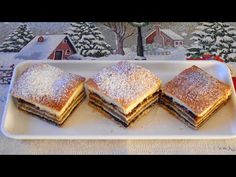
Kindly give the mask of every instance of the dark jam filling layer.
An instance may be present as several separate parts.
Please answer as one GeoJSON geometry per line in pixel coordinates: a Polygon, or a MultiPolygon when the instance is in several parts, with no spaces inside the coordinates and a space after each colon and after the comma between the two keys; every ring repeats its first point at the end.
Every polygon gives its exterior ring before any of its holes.
{"type": "Polygon", "coordinates": [[[192,117],[194,119],[196,119],[197,116],[191,111],[187,109],[187,108],[182,105],[181,105],[178,103],[172,100],[174,99],[164,94],[163,93],[161,97],[165,98],[166,99],[174,104],[175,104],[179,107],[186,113],[192,117]]]}
{"type": "Polygon", "coordinates": [[[166,107],[168,108],[166,109],[170,109],[169,110],[174,112],[185,124],[189,124],[189,126],[193,127],[197,127],[197,126],[190,122],[178,112],[170,106],[168,104],[164,104],[166,103],[162,100],[160,100],[159,103],[166,107]]]}
{"type": "Polygon", "coordinates": [[[139,114],[129,121],[125,121],[121,120],[118,118],[116,118],[120,116],[116,114],[116,113],[114,114],[118,116],[117,117],[110,113],[112,112],[113,114],[113,111],[109,112],[109,111],[106,110],[102,107],[90,101],[90,105],[91,104],[96,107],[97,107],[110,116],[111,118],[120,123],[125,127],[127,127],[133,122],[140,117],[141,117],[143,112],[148,109],[155,105],[156,102],[155,102],[150,105],[143,111],[139,114]]]}
{"type": "MultiPolygon", "coordinates": [[[[39,111],[43,114],[46,114],[52,118],[56,118],[56,115],[55,114],[51,114],[51,113],[44,110],[41,110],[40,108],[33,104],[22,99],[18,98],[17,99],[18,104],[25,105],[39,111]]],[[[77,100],[78,98],[78,100],[82,99],[82,100],[84,99],[86,95],[85,96],[85,92],[80,93],[76,98],[75,97],[69,106],[65,109],[65,113],[69,111],[71,108],[70,109],[71,105],[75,104],[75,100],[77,100]]]]}

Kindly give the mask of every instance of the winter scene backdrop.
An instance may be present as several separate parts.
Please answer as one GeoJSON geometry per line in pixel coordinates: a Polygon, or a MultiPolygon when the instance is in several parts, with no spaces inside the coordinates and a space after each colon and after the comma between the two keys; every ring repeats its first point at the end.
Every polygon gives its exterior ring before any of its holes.
{"type": "MultiPolygon", "coordinates": [[[[26,22],[22,23],[18,22],[0,22],[0,99],[0,103],[5,103],[8,88],[15,65],[25,60],[171,60],[175,61],[182,60],[215,60],[220,62],[224,62],[231,68],[235,68],[236,58],[236,23],[232,22],[228,23],[224,22],[26,22]]],[[[1,105],[0,109],[4,109],[1,105]]]]}
{"type": "Polygon", "coordinates": [[[175,61],[182,60],[215,60],[229,64],[236,62],[236,23],[216,22],[131,22],[39,22],[27,22],[23,23],[15,22],[1,22],[0,27],[1,31],[0,36],[0,84],[9,84],[10,80],[11,72],[16,64],[24,60],[109,60],[171,60],[175,61]]]}
{"type": "Polygon", "coordinates": [[[107,60],[111,59],[118,60],[122,59],[171,60],[192,60],[196,59],[203,60],[213,59],[225,62],[236,62],[236,23],[208,22],[187,22],[131,22],[64,22],[49,22],[41,23],[33,22],[25,23],[1,22],[0,27],[1,31],[0,36],[0,60],[1,64],[13,64],[25,59],[44,59],[91,60],[99,59],[107,60]],[[62,40],[68,40],[68,46],[63,44],[62,40]]]}

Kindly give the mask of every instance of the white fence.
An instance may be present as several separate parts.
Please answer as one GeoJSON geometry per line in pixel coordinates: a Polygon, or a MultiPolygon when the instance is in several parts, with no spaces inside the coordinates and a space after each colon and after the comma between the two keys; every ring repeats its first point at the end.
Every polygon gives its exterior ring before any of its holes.
{"type": "Polygon", "coordinates": [[[14,68],[14,65],[10,65],[12,66],[0,66],[0,84],[10,84],[10,83],[12,76],[14,68]]]}
{"type": "MultiPolygon", "coordinates": [[[[170,55],[171,53],[170,47],[164,47],[164,48],[159,45],[155,43],[151,44],[149,44],[145,45],[144,43],[144,55],[170,55]]],[[[132,46],[131,49],[134,52],[136,52],[136,46],[132,46]]]]}

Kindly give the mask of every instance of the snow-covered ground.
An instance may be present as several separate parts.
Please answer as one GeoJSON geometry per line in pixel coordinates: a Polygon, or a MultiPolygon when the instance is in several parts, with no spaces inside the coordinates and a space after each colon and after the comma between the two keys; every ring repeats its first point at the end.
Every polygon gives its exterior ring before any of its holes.
{"type": "Polygon", "coordinates": [[[0,118],[2,113],[3,113],[4,107],[7,97],[7,96],[9,85],[0,85],[0,118]]]}
{"type": "Polygon", "coordinates": [[[22,62],[23,60],[16,59],[14,58],[17,53],[8,52],[10,53],[2,52],[0,52],[0,65],[9,66],[7,65],[16,64],[22,62]]]}
{"type": "MultiPolygon", "coordinates": [[[[170,55],[146,55],[144,56],[148,59],[146,60],[185,60],[186,58],[185,53],[186,55],[186,49],[182,47],[179,48],[175,48],[167,50],[170,51],[170,55]]],[[[125,51],[125,55],[111,55],[103,57],[98,58],[90,57],[84,57],[78,54],[73,57],[74,59],[91,60],[134,60],[136,56],[136,52],[131,50],[130,48],[125,48],[124,51],[125,51]]],[[[14,58],[17,53],[6,53],[0,52],[0,65],[7,65],[16,64],[21,62],[25,60],[20,59],[16,59],[14,58]]]]}
{"type": "MultiPolygon", "coordinates": [[[[90,57],[84,57],[78,54],[72,56],[71,59],[78,60],[134,60],[136,57],[136,52],[132,50],[129,48],[124,48],[125,53],[124,57],[123,55],[111,55],[103,57],[98,58],[90,57]]],[[[181,47],[177,48],[172,48],[167,50],[171,53],[168,55],[145,55],[146,59],[149,60],[186,60],[186,55],[185,55],[187,51],[184,47],[181,47]]]]}
{"type": "Polygon", "coordinates": [[[97,58],[95,57],[84,57],[78,54],[74,55],[69,57],[70,60],[130,60],[134,59],[135,55],[135,53],[129,53],[129,54],[122,56],[124,55],[110,55],[102,57],[97,58]]]}
{"type": "MultiPolygon", "coordinates": [[[[14,58],[14,55],[15,57],[16,53],[4,53],[0,52],[0,66],[8,66],[14,64],[16,64],[23,61],[24,60],[19,60],[14,58]]],[[[2,112],[3,113],[4,106],[7,96],[9,85],[0,85],[0,117],[2,112]]]]}

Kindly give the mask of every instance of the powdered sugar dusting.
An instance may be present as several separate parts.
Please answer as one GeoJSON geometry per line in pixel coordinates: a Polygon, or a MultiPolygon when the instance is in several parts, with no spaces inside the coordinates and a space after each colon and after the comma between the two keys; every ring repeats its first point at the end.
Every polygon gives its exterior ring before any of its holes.
{"type": "Polygon", "coordinates": [[[135,99],[144,94],[148,91],[155,86],[160,85],[160,81],[158,77],[150,71],[140,66],[130,63],[126,61],[122,61],[118,63],[109,67],[105,68],[100,72],[94,75],[92,78],[102,92],[107,95],[114,99],[123,100],[124,103],[127,103],[135,99]]]}
{"type": "Polygon", "coordinates": [[[174,96],[183,102],[191,108],[194,113],[199,114],[202,112],[217,101],[217,100],[223,96],[230,90],[229,86],[221,82],[196,66],[192,66],[192,67],[185,70],[178,75],[169,82],[163,87],[163,91],[170,94],[174,96]]]}
{"type": "Polygon", "coordinates": [[[46,64],[35,64],[28,68],[18,79],[14,85],[12,92],[14,95],[23,99],[30,100],[34,101],[38,103],[47,102],[53,102],[53,104],[57,104],[67,101],[68,97],[70,96],[69,92],[73,91],[73,88],[80,83],[79,82],[82,78],[75,74],[67,73],[60,69],[46,64]]]}

